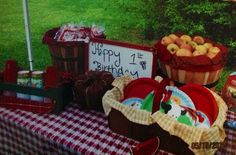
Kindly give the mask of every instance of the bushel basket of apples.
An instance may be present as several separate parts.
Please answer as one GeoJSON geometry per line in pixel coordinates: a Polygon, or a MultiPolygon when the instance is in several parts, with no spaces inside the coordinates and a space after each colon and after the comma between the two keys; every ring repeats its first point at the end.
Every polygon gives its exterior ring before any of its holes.
{"type": "Polygon", "coordinates": [[[182,84],[189,83],[195,83],[208,86],[215,85],[219,79],[220,75],[227,60],[228,50],[223,44],[216,43],[209,39],[205,38],[201,36],[191,36],[184,34],[179,35],[175,34],[171,34],[167,36],[164,36],[161,40],[156,43],[155,47],[157,48],[158,52],[159,63],[162,70],[169,78],[177,82],[182,84]]]}

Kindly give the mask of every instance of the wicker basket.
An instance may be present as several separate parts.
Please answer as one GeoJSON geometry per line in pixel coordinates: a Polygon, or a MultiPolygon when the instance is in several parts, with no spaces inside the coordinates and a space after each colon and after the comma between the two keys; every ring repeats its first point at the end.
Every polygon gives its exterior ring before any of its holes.
{"type": "MultiPolygon", "coordinates": [[[[228,49],[224,46],[220,44],[214,44],[214,46],[218,47],[221,51],[212,59],[209,58],[205,55],[190,57],[172,55],[166,48],[166,46],[162,45],[160,41],[154,46],[156,47],[158,51],[159,65],[164,74],[179,84],[194,83],[206,86],[210,88],[216,85],[220,77],[222,71],[227,61],[228,51],[228,49]]],[[[208,42],[212,42],[213,41],[207,40],[208,42]]]]}
{"type": "MultiPolygon", "coordinates": [[[[84,73],[85,54],[86,46],[87,46],[85,42],[81,41],[63,42],[59,42],[56,40],[54,38],[55,35],[59,29],[60,28],[55,28],[48,30],[45,34],[43,38],[43,43],[47,45],[48,45],[49,50],[51,57],[53,65],[55,65],[59,71],[71,73],[75,75],[82,73],[84,73]]],[[[90,29],[87,30],[90,31],[90,29]]]]}
{"type": "Polygon", "coordinates": [[[165,75],[166,75],[171,79],[182,84],[185,83],[194,83],[207,86],[214,85],[217,83],[223,70],[223,65],[221,68],[213,70],[203,71],[193,71],[184,69],[180,69],[172,67],[173,66],[169,64],[164,62],[160,62],[160,66],[165,75]]]}
{"type": "Polygon", "coordinates": [[[105,113],[108,117],[109,126],[112,131],[137,140],[142,141],[158,136],[160,139],[160,149],[176,154],[213,154],[216,152],[217,148],[206,149],[202,148],[193,148],[192,144],[196,143],[207,142],[211,142],[222,143],[225,137],[225,133],[223,127],[224,122],[226,119],[226,115],[227,107],[225,103],[216,93],[212,92],[212,93],[216,100],[217,104],[219,108],[218,116],[213,124],[209,129],[203,128],[197,128],[183,124],[178,122],[172,118],[158,111],[153,114],[144,110],[134,109],[136,108],[131,108],[119,102],[123,95],[123,89],[128,83],[133,80],[129,77],[122,77],[113,81],[114,88],[106,93],[103,98],[103,106],[105,113]]]}

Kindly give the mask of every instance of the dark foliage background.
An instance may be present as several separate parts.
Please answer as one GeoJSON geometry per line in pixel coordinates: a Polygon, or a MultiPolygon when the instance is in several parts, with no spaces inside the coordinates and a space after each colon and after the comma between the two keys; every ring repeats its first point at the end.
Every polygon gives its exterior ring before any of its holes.
{"type": "MultiPolygon", "coordinates": [[[[123,8],[123,11],[126,12],[126,17],[134,16],[132,18],[139,18],[139,22],[133,27],[140,29],[142,29],[145,37],[145,39],[158,39],[165,35],[172,33],[180,32],[185,33],[191,35],[201,35],[203,36],[224,44],[230,48],[230,54],[228,64],[229,67],[235,67],[236,63],[234,62],[236,58],[236,3],[234,2],[215,0],[190,0],[147,0],[129,0],[128,2],[125,0],[119,0],[119,7],[123,8]]],[[[123,15],[119,17],[123,19],[123,15]]]]}

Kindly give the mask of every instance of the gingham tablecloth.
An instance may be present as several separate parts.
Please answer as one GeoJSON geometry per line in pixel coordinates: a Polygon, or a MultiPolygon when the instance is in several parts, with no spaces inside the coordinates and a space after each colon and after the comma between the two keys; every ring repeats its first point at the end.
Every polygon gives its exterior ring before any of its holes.
{"type": "MultiPolygon", "coordinates": [[[[224,142],[224,146],[219,150],[218,149],[217,155],[236,155],[236,129],[233,130],[228,128],[225,128],[225,131],[227,136],[224,142]]],[[[231,111],[228,111],[227,114],[227,120],[230,121],[236,121],[236,113],[231,111]]]]}
{"type": "MultiPolygon", "coordinates": [[[[19,110],[11,110],[3,108],[0,108],[0,154],[73,154],[118,154],[122,155],[129,154],[129,148],[133,145],[137,144],[138,142],[120,135],[114,133],[109,130],[107,121],[105,116],[101,113],[93,111],[83,111],[76,105],[69,105],[59,116],[50,114],[39,115],[19,110]]],[[[232,154],[236,153],[236,131],[230,129],[226,129],[227,137],[223,147],[216,154],[232,154]]],[[[236,120],[236,115],[232,112],[228,112],[228,120],[236,120]]],[[[169,154],[168,152],[160,151],[158,154],[169,154]]]]}

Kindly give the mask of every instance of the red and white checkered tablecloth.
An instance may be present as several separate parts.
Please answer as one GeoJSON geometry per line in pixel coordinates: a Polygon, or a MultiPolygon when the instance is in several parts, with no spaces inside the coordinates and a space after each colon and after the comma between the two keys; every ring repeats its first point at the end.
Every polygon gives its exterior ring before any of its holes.
{"type": "MultiPolygon", "coordinates": [[[[219,150],[218,149],[217,155],[236,155],[236,129],[234,130],[227,128],[225,128],[225,131],[227,136],[224,142],[224,146],[219,150]]],[[[227,114],[227,120],[230,121],[236,121],[236,113],[231,111],[228,111],[227,114]]]]}
{"type": "MultiPolygon", "coordinates": [[[[108,127],[108,123],[104,114],[93,111],[83,111],[76,105],[70,105],[59,115],[46,114],[40,115],[18,110],[11,110],[3,108],[0,108],[0,154],[92,154],[121,154],[119,155],[129,154],[129,148],[133,145],[137,144],[138,142],[120,135],[111,132],[108,127]]],[[[236,153],[236,131],[230,129],[226,129],[227,137],[223,148],[216,153],[218,154],[232,154],[236,153]]],[[[228,120],[236,120],[236,114],[228,111],[228,120]]],[[[170,154],[160,150],[158,154],[170,154]]]]}

